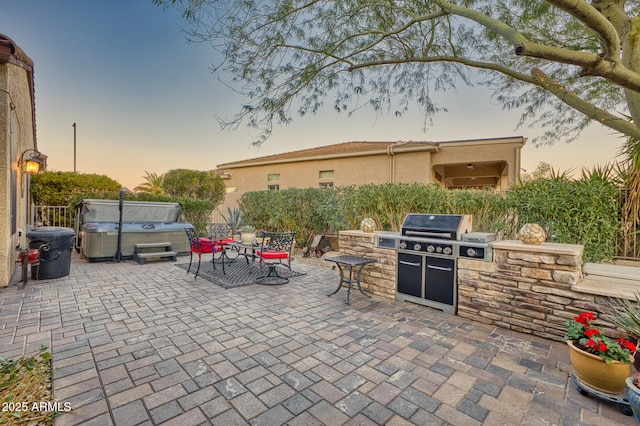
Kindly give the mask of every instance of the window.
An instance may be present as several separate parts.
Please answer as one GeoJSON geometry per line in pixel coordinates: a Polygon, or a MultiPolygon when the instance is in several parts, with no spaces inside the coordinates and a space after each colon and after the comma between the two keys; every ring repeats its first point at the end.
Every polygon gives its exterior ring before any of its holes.
{"type": "Polygon", "coordinates": [[[238,191],[238,187],[236,186],[228,186],[230,187],[226,187],[226,193],[237,193],[238,191]]]}
{"type": "Polygon", "coordinates": [[[271,184],[273,185],[268,185],[268,190],[273,191],[278,191],[279,189],[279,185],[277,184],[271,184]]]}
{"type": "Polygon", "coordinates": [[[333,179],[334,177],[334,170],[325,170],[319,172],[319,179],[333,179]]]}
{"type": "Polygon", "coordinates": [[[279,181],[280,175],[279,173],[274,173],[276,174],[268,174],[267,177],[268,182],[274,182],[279,181]]]}
{"type": "Polygon", "coordinates": [[[319,172],[319,177],[320,181],[318,187],[321,189],[333,189],[334,185],[333,182],[334,174],[334,170],[322,170],[320,171],[319,172]],[[332,181],[327,181],[327,180],[331,180],[332,181]]]}

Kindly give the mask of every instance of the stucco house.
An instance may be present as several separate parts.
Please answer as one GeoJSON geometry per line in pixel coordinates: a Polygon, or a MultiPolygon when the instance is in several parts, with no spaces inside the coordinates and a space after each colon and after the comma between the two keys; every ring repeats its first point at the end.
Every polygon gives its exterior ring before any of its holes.
{"type": "Polygon", "coordinates": [[[34,88],[34,63],[8,36],[0,34],[0,155],[2,159],[0,163],[0,215],[3,219],[0,228],[0,287],[7,286],[17,266],[16,261],[17,257],[16,246],[27,242],[23,232],[21,237],[19,230],[26,231],[26,227],[29,222],[30,208],[29,189],[30,175],[22,171],[22,166],[26,164],[23,160],[38,156],[36,138],[34,88]]]}
{"type": "Polygon", "coordinates": [[[314,187],[331,188],[335,186],[393,183],[414,183],[437,184],[448,189],[465,188],[492,188],[498,191],[505,191],[517,180],[521,166],[521,151],[527,139],[521,136],[499,138],[434,142],[371,142],[367,141],[343,143],[221,164],[216,167],[227,185],[227,192],[224,203],[218,208],[222,211],[237,206],[237,202],[243,193],[251,191],[314,187]]]}

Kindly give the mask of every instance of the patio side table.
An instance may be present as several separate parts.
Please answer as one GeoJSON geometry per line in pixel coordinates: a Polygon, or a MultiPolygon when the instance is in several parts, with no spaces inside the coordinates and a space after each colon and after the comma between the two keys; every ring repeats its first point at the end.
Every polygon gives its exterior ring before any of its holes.
{"type": "Polygon", "coordinates": [[[347,283],[347,295],[346,304],[350,304],[350,296],[351,284],[355,282],[359,291],[368,298],[372,298],[362,290],[361,283],[361,274],[364,266],[376,262],[375,259],[357,256],[344,255],[325,258],[326,261],[334,262],[338,267],[340,274],[340,281],[336,290],[327,296],[331,296],[337,293],[341,288],[343,283],[347,283]],[[345,275],[345,268],[348,267],[349,274],[347,279],[345,275]],[[354,275],[354,267],[357,268],[354,275]]]}

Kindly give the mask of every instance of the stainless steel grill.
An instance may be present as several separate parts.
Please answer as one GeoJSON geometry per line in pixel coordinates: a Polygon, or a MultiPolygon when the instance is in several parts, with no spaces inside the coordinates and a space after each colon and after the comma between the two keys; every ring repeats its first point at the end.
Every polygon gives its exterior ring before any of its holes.
{"type": "Polygon", "coordinates": [[[472,233],[472,217],[468,215],[447,215],[410,213],[405,218],[400,233],[380,233],[376,235],[376,246],[397,249],[397,277],[396,300],[408,301],[436,308],[454,314],[457,308],[457,258],[470,258],[488,261],[492,260],[489,234],[472,233]]]}
{"type": "Polygon", "coordinates": [[[472,226],[472,217],[469,215],[448,215],[420,214],[410,213],[404,219],[401,231],[403,236],[408,236],[422,238],[430,238],[452,240],[460,240],[463,234],[471,232],[472,226]]]}

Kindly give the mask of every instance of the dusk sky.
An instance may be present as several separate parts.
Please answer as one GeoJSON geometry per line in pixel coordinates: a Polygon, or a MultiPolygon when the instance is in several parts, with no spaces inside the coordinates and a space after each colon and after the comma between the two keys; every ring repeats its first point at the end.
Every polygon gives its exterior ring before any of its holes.
{"type": "MultiPolygon", "coordinates": [[[[259,149],[252,146],[254,131],[242,126],[235,130],[221,130],[216,117],[229,117],[239,110],[243,100],[222,82],[231,82],[231,75],[212,75],[211,66],[216,61],[215,52],[207,43],[189,44],[182,31],[185,25],[178,11],[154,6],[150,0],[0,0],[0,32],[14,40],[35,62],[35,93],[38,148],[48,156],[48,170],[73,171],[73,123],[77,123],[77,171],[85,173],[105,174],[131,189],[140,184],[146,171],[160,174],[179,168],[210,170],[223,163],[296,150],[351,141],[441,141],[516,136],[535,137],[540,129],[516,128],[520,112],[504,111],[483,89],[469,89],[459,84],[457,91],[438,96],[438,103],[450,111],[435,117],[433,127],[424,133],[419,109],[415,108],[405,117],[377,117],[372,110],[362,109],[351,116],[333,111],[330,103],[320,114],[295,119],[291,126],[275,128],[272,137],[259,149]]],[[[531,172],[541,160],[561,170],[601,165],[615,160],[622,138],[611,131],[596,124],[570,145],[559,140],[554,146],[537,148],[528,142],[522,153],[523,168],[531,172]]]]}

